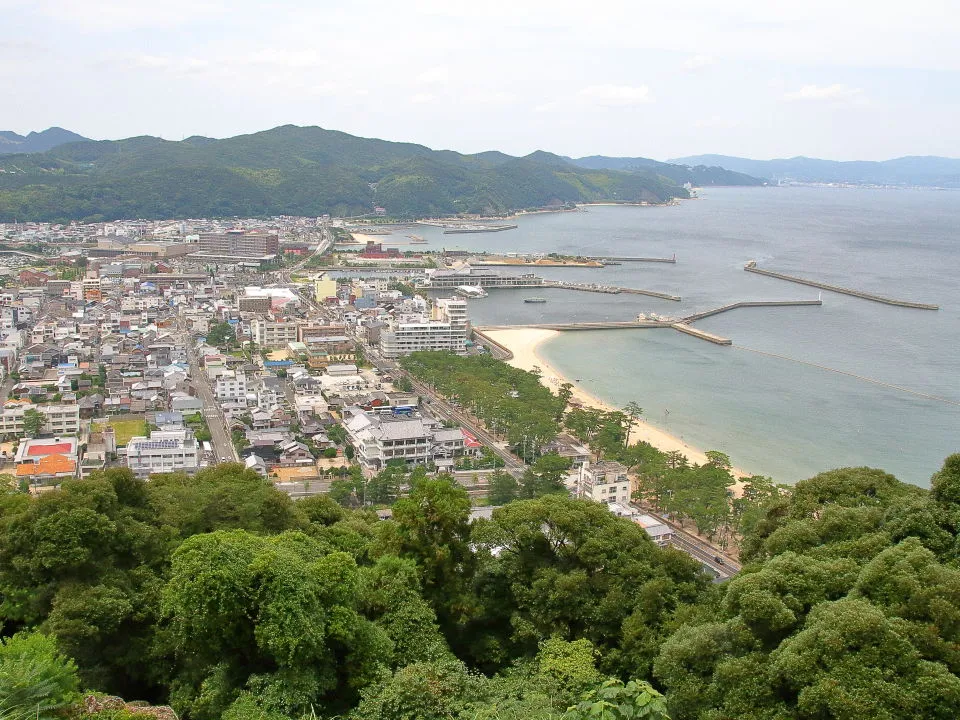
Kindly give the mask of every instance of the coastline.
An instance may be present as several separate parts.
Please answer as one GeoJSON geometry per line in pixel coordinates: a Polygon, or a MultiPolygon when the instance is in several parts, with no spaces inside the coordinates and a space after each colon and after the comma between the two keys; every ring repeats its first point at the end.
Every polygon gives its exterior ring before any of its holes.
{"type": "MultiPolygon", "coordinates": [[[[619,409],[595,396],[561,373],[538,352],[540,346],[559,335],[559,331],[533,328],[520,328],[501,330],[485,330],[484,334],[492,340],[509,349],[514,357],[506,362],[512,366],[529,371],[536,365],[542,372],[542,383],[556,394],[561,383],[568,382],[572,385],[572,399],[584,406],[609,412],[619,409]]],[[[689,445],[679,438],[641,419],[635,422],[630,433],[631,443],[643,441],[664,452],[679,451],[692,463],[706,464],[708,459],[702,450],[689,445]]],[[[752,473],[733,466],[730,473],[736,480],[751,477],[752,473]]],[[[738,492],[740,483],[734,486],[734,492],[738,492]]]]}

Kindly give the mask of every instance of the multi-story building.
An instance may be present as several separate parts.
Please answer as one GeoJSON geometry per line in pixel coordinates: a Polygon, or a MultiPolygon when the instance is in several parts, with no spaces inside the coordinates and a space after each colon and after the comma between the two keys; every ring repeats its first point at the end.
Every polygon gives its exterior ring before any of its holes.
{"type": "Polygon", "coordinates": [[[256,318],[250,322],[251,337],[253,341],[264,348],[271,349],[282,349],[292,342],[298,342],[298,332],[297,323],[293,321],[273,321],[256,318]]]}
{"type": "Polygon", "coordinates": [[[328,273],[323,273],[314,279],[314,295],[317,302],[323,302],[330,298],[336,298],[337,294],[338,286],[336,279],[331,277],[328,273]]]}
{"type": "Polygon", "coordinates": [[[435,302],[431,315],[402,315],[392,318],[387,327],[380,331],[380,351],[384,358],[395,358],[419,351],[446,351],[459,354],[465,353],[467,327],[466,301],[457,299],[440,299],[435,302]]]}
{"type": "Polygon", "coordinates": [[[389,413],[367,412],[358,407],[344,408],[345,426],[352,445],[356,448],[358,461],[370,469],[379,470],[392,461],[402,460],[409,465],[441,462],[468,453],[474,453],[482,446],[474,437],[466,435],[460,428],[444,428],[439,421],[429,417],[411,414],[408,408],[395,408],[389,413]]]}
{"type": "Polygon", "coordinates": [[[127,465],[138,477],[144,477],[154,473],[182,472],[193,473],[199,469],[200,452],[198,444],[192,430],[184,428],[177,430],[157,430],[151,432],[150,437],[138,436],[131,438],[127,445],[127,465]]]}
{"type": "Polygon", "coordinates": [[[76,477],[79,459],[78,449],[79,441],[75,437],[51,438],[26,440],[20,444],[14,459],[16,466],[16,477],[26,479],[31,483],[58,484],[64,479],[76,477]]]}
{"type": "Polygon", "coordinates": [[[49,434],[58,436],[73,435],[80,431],[80,409],[78,405],[59,405],[45,404],[35,405],[27,401],[10,400],[5,404],[0,416],[0,435],[14,435],[19,436],[24,434],[23,418],[26,411],[32,408],[46,415],[46,423],[40,431],[44,434],[49,434]]]}
{"type": "Polygon", "coordinates": [[[578,497],[588,499],[602,503],[616,503],[629,504],[631,492],[626,467],[618,462],[607,462],[586,463],[579,468],[576,488],[578,497]]]}
{"type": "Polygon", "coordinates": [[[206,254],[248,257],[257,257],[277,254],[279,250],[279,242],[277,234],[236,231],[229,231],[222,233],[201,233],[199,237],[199,248],[201,252],[206,254]]]}
{"type": "Polygon", "coordinates": [[[242,373],[236,373],[232,371],[225,371],[216,378],[214,389],[215,396],[218,401],[239,400],[245,400],[247,395],[247,384],[245,375],[242,373]]]}
{"type": "Polygon", "coordinates": [[[538,287],[543,285],[543,278],[530,273],[518,275],[503,275],[489,270],[467,267],[455,270],[440,269],[426,270],[426,276],[422,283],[425,287],[433,289],[455,289],[463,285],[478,287],[538,287]]]}

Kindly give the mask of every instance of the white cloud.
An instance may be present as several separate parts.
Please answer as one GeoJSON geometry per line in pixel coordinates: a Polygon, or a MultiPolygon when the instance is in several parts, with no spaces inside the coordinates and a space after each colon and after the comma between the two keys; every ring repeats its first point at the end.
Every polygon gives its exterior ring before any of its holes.
{"type": "Polygon", "coordinates": [[[418,84],[427,85],[446,83],[449,79],[449,70],[445,67],[434,67],[422,72],[417,76],[416,80],[418,84]]]}
{"type": "Polygon", "coordinates": [[[862,97],[864,91],[860,88],[852,88],[839,82],[831,85],[821,86],[813,84],[803,86],[799,90],[785,93],[784,98],[790,101],[851,101],[862,97]]]}
{"type": "Polygon", "coordinates": [[[424,104],[433,103],[437,98],[435,94],[429,93],[416,93],[410,98],[410,102],[414,104],[424,104]]]}
{"type": "Polygon", "coordinates": [[[605,84],[586,87],[580,91],[579,95],[583,99],[598,105],[611,106],[630,106],[653,102],[649,92],[649,87],[645,85],[633,86],[605,84]]]}
{"type": "Polygon", "coordinates": [[[698,54],[689,58],[681,65],[681,69],[687,72],[694,72],[716,64],[716,60],[713,56],[698,54]]]}

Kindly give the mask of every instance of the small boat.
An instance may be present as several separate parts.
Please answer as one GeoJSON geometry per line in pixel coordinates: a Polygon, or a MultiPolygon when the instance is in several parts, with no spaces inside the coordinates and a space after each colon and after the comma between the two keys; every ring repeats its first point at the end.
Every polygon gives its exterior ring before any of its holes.
{"type": "Polygon", "coordinates": [[[524,298],[525,303],[545,303],[548,301],[544,298],[540,297],[530,297],[528,298],[524,298]]]}

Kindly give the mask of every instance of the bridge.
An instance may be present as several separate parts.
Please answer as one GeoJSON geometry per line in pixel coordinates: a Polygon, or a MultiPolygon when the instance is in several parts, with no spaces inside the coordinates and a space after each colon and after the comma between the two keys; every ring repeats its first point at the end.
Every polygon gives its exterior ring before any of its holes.
{"type": "Polygon", "coordinates": [[[52,256],[46,256],[42,255],[19,250],[11,249],[0,249],[0,254],[10,254],[22,256],[27,257],[34,259],[43,259],[48,260],[52,259],[52,256]]]}

